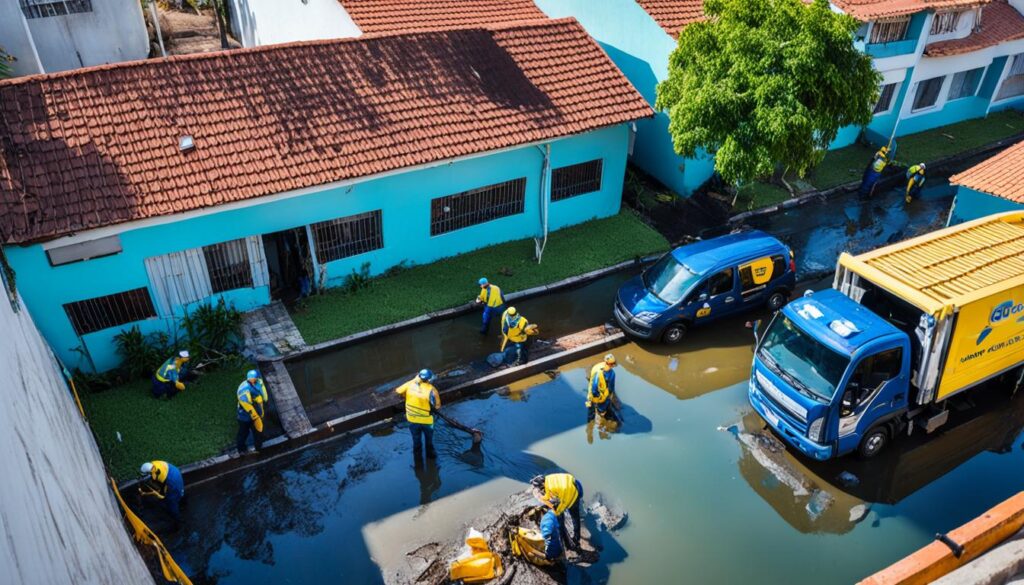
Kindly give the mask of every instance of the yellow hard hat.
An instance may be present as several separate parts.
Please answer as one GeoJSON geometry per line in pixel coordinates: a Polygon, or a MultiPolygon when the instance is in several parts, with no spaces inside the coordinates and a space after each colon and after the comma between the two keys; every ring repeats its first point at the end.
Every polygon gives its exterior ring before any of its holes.
{"type": "Polygon", "coordinates": [[[612,365],[616,364],[616,359],[614,355],[610,353],[604,357],[604,362],[612,365]]]}
{"type": "Polygon", "coordinates": [[[509,307],[507,311],[509,315],[516,315],[517,313],[517,311],[515,307],[509,307]]]}

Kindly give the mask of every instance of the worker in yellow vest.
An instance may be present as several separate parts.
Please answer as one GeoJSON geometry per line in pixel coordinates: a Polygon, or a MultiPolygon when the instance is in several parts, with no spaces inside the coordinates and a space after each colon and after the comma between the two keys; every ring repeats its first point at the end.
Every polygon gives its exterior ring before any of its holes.
{"type": "Polygon", "coordinates": [[[531,481],[531,486],[535,497],[543,503],[551,506],[559,521],[561,540],[566,543],[574,550],[578,550],[580,545],[580,535],[581,517],[580,512],[583,495],[583,489],[581,484],[573,475],[566,473],[557,473],[544,476],[540,475],[534,477],[531,481]],[[564,515],[567,511],[570,515],[573,528],[571,541],[566,531],[564,515]]]}
{"type": "Polygon", "coordinates": [[[521,365],[528,362],[528,354],[527,343],[530,333],[531,326],[525,317],[518,313],[515,307],[509,307],[501,317],[501,328],[503,336],[501,351],[505,353],[507,344],[511,344],[511,365],[521,365]]]}
{"type": "Polygon", "coordinates": [[[178,393],[185,390],[185,385],[183,381],[187,377],[186,366],[190,359],[190,353],[186,350],[180,350],[177,355],[168,359],[157,369],[152,378],[152,393],[155,398],[163,397],[172,398],[178,393]]]}
{"type": "Polygon", "coordinates": [[[505,308],[505,300],[501,289],[496,285],[489,283],[488,278],[480,278],[478,282],[480,288],[480,292],[476,300],[476,304],[483,304],[482,323],[480,331],[481,335],[485,335],[488,333],[491,321],[496,316],[502,314],[505,308]]]}
{"type": "Polygon", "coordinates": [[[618,412],[617,397],[615,393],[615,375],[614,368],[618,365],[614,354],[607,354],[602,361],[594,366],[591,370],[588,382],[586,405],[588,409],[587,422],[594,420],[596,413],[600,413],[605,420],[612,422],[621,422],[621,416],[618,412]]]}
{"type": "Polygon", "coordinates": [[[254,449],[257,453],[262,446],[266,405],[269,401],[269,396],[264,382],[256,370],[249,370],[246,375],[246,379],[239,385],[236,391],[237,407],[236,412],[238,424],[238,431],[236,435],[236,446],[239,456],[248,453],[247,443],[250,435],[253,437],[254,449]]]}
{"type": "Polygon", "coordinates": [[[434,418],[433,412],[441,407],[441,402],[438,390],[431,382],[434,376],[430,369],[422,369],[416,377],[396,389],[397,393],[405,399],[406,418],[409,423],[413,442],[414,460],[419,461],[421,446],[425,442],[426,457],[430,459],[436,458],[436,453],[432,442],[434,418]]]}
{"type": "Polygon", "coordinates": [[[875,154],[872,161],[865,170],[859,190],[859,194],[863,197],[867,197],[873,194],[876,185],[884,170],[891,160],[892,156],[888,147],[883,145],[875,154]]]}
{"type": "Polygon", "coordinates": [[[925,173],[926,167],[925,162],[912,166],[906,171],[907,183],[904,202],[909,203],[919,196],[925,182],[925,173]]]}
{"type": "Polygon", "coordinates": [[[144,497],[153,497],[161,501],[166,510],[177,520],[180,515],[180,503],[186,493],[182,474],[176,466],[165,461],[159,460],[143,463],[140,469],[142,477],[139,487],[139,494],[144,497]]]}

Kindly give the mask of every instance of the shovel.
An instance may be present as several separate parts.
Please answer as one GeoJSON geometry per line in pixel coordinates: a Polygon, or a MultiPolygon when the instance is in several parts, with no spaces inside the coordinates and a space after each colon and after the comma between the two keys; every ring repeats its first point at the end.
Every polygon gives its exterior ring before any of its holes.
{"type": "Polygon", "coordinates": [[[481,443],[483,439],[483,432],[478,429],[468,427],[438,410],[432,412],[454,428],[470,434],[474,445],[481,443]]]}

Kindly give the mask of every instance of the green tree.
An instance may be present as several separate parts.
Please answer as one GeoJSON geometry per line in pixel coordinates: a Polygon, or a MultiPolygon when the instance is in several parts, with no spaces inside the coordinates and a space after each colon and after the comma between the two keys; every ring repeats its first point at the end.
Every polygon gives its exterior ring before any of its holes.
{"type": "Polygon", "coordinates": [[[871,119],[881,77],[873,70],[870,58],[854,48],[853,42],[858,23],[850,16],[831,12],[827,0],[814,0],[809,5],[800,0],[705,0],[706,20],[685,26],[670,57],[668,78],[658,85],[656,107],[668,113],[675,149],[681,156],[694,157],[701,149],[715,155],[715,168],[728,183],[742,183],[777,173],[793,172],[801,176],[818,163],[842,126],[867,124],[871,119]]]}
{"type": "Polygon", "coordinates": [[[0,79],[8,78],[12,76],[12,70],[10,64],[11,62],[15,61],[15,58],[7,53],[1,45],[0,48],[0,79]]]}

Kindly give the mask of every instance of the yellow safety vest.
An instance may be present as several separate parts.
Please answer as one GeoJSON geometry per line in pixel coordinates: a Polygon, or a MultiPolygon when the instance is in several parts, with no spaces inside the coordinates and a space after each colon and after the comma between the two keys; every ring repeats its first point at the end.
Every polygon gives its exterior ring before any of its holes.
{"type": "Polygon", "coordinates": [[[529,324],[527,320],[521,315],[512,316],[511,322],[507,310],[502,318],[503,328],[503,332],[507,337],[509,341],[516,343],[522,343],[526,341],[528,337],[526,330],[529,324]]]}
{"type": "Polygon", "coordinates": [[[481,289],[478,300],[485,303],[487,307],[493,308],[500,307],[504,302],[500,288],[490,283],[487,288],[481,289]]]}
{"type": "Polygon", "coordinates": [[[606,401],[610,394],[606,379],[604,375],[605,369],[605,365],[602,361],[593,367],[590,374],[587,390],[587,396],[589,401],[593,403],[602,403],[606,401]],[[596,376],[598,383],[598,396],[594,397],[591,390],[596,376]]]}
{"type": "Polygon", "coordinates": [[[876,172],[881,173],[888,164],[888,160],[886,156],[879,153],[875,155],[872,169],[876,172]]]}
{"type": "Polygon", "coordinates": [[[558,507],[555,508],[556,515],[560,515],[574,504],[578,497],[578,492],[575,479],[571,474],[565,473],[547,475],[544,480],[544,500],[547,501],[553,496],[557,496],[560,501],[558,507]]]}
{"type": "Polygon", "coordinates": [[[162,364],[160,368],[157,369],[156,376],[157,380],[161,382],[168,382],[178,377],[174,373],[177,369],[176,358],[170,358],[162,364]]]}
{"type": "Polygon", "coordinates": [[[431,383],[422,381],[417,377],[398,388],[397,392],[405,397],[406,417],[409,423],[432,425],[434,421],[431,411],[430,399],[433,394],[435,401],[435,407],[440,407],[440,399],[436,389],[431,383]]]}

